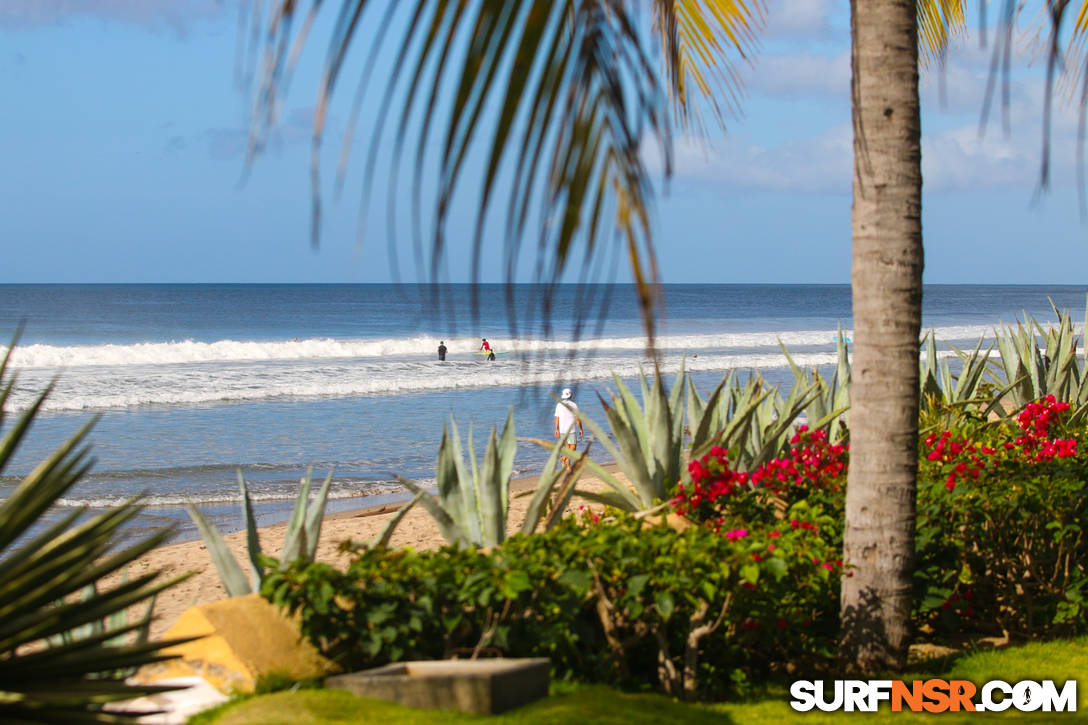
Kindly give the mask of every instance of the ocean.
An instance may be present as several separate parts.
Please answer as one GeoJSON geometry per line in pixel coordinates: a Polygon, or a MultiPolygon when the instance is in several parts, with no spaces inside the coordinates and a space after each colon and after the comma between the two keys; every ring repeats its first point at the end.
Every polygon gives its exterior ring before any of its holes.
{"type": "MultiPolygon", "coordinates": [[[[512,408],[518,436],[551,439],[555,396],[568,386],[583,409],[604,422],[597,396],[607,397],[614,374],[629,382],[642,370],[651,371],[633,287],[624,284],[598,288],[592,300],[571,285],[556,288],[547,317],[542,316],[545,287],[518,284],[509,296],[502,285],[482,285],[474,315],[468,285],[132,285],[0,285],[0,343],[5,347],[21,323],[24,333],[12,356],[17,390],[8,402],[5,426],[51,381],[56,384],[28,438],[0,479],[0,497],[6,497],[24,475],[90,418],[101,416],[90,436],[96,462],[91,474],[62,500],[62,507],[102,508],[142,493],[148,506],[134,525],[136,530],[174,523],[182,540],[197,536],[182,506],[192,501],[226,532],[241,528],[236,470],[250,482],[260,525],[287,520],[300,478],[310,466],[319,481],[333,471],[330,512],[405,499],[395,474],[433,485],[434,460],[444,423],[453,415],[464,435],[472,424],[479,444],[512,408]],[[477,353],[485,336],[500,354],[493,363],[477,353]],[[436,358],[440,340],[450,349],[445,363],[436,358]]],[[[667,285],[657,331],[662,370],[672,378],[683,363],[704,392],[713,388],[726,371],[761,372],[772,384],[792,382],[779,340],[802,366],[832,366],[838,324],[851,328],[850,288],[846,285],[667,285]]],[[[1056,319],[1049,300],[1084,323],[1084,286],[926,286],[923,323],[943,345],[972,346],[999,326],[1031,315],[1044,322],[1056,319]]],[[[520,443],[514,464],[518,476],[540,472],[547,452],[529,443],[520,443]]]]}

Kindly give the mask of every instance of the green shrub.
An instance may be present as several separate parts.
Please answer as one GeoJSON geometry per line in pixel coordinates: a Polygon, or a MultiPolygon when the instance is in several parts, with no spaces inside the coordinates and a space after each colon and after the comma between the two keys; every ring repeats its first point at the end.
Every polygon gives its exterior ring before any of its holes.
{"type": "MultiPolygon", "coordinates": [[[[1088,544],[1083,533],[1088,526],[1088,503],[1084,495],[1088,472],[1088,436],[1071,406],[1052,397],[1027,404],[1016,418],[989,422],[973,415],[962,405],[936,405],[927,412],[922,426],[932,431],[920,441],[917,509],[914,623],[918,628],[951,631],[993,632],[1021,637],[1048,636],[1086,631],[1085,598],[1088,594],[1088,544]]],[[[718,532],[743,525],[770,525],[783,517],[783,508],[805,500],[831,514],[818,534],[834,551],[841,548],[848,446],[829,443],[823,431],[801,431],[792,439],[788,452],[752,472],[733,470],[727,449],[717,448],[688,465],[691,483],[679,487],[673,502],[675,509],[718,532]]]]}
{"type": "Polygon", "coordinates": [[[568,517],[547,533],[515,536],[490,551],[449,547],[433,552],[371,548],[360,550],[345,573],[323,564],[295,565],[266,577],[263,593],[270,601],[300,615],[303,632],[328,656],[352,670],[397,660],[490,654],[550,657],[557,677],[640,687],[654,681],[662,691],[679,696],[722,695],[737,683],[799,658],[824,658],[831,652],[828,621],[836,609],[830,551],[814,532],[827,518],[802,503],[776,526],[757,531],[737,530],[722,534],[694,525],[681,532],[618,512],[595,524],[568,517]],[[807,528],[790,526],[799,519],[812,524],[807,528]]]}
{"type": "Polygon", "coordinates": [[[921,443],[918,500],[916,621],[940,628],[992,629],[1015,636],[1037,636],[1086,631],[1083,598],[1088,592],[1088,546],[1083,533],[1088,524],[1088,502],[1084,496],[1088,470],[1088,444],[1082,425],[1071,425],[1072,409],[1051,397],[1025,407],[1016,420],[987,423],[965,419],[951,430],[930,433],[921,443]]]}

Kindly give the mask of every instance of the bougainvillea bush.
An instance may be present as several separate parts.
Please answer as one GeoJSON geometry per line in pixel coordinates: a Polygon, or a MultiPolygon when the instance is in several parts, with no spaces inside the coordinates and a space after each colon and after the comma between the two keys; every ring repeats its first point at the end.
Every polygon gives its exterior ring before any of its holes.
{"type": "Polygon", "coordinates": [[[690,482],[678,485],[671,504],[677,512],[720,532],[752,522],[770,525],[785,518],[785,511],[792,505],[802,501],[817,506],[833,515],[822,531],[822,538],[835,548],[841,548],[841,516],[844,506],[849,444],[830,443],[825,430],[810,431],[802,424],[790,441],[790,446],[781,457],[772,459],[750,472],[733,470],[727,450],[716,446],[706,455],[689,463],[690,482]]]}
{"type": "Polygon", "coordinates": [[[659,690],[679,697],[718,697],[787,663],[826,661],[834,652],[833,632],[837,606],[830,549],[813,532],[831,520],[803,502],[775,525],[718,532],[696,525],[677,530],[664,523],[653,524],[613,511],[594,524],[588,517],[569,517],[548,533],[516,536],[489,551],[449,547],[431,553],[381,548],[358,550],[346,573],[317,562],[278,570],[264,582],[264,596],[300,615],[303,632],[328,656],[349,669],[371,667],[395,660],[479,655],[550,656],[556,677],[640,687],[654,682],[659,690]]]}
{"type": "MultiPolygon", "coordinates": [[[[1084,496],[1088,470],[1088,434],[1082,424],[1071,425],[1071,406],[1050,396],[1028,404],[1013,419],[988,421],[956,411],[937,411],[922,425],[930,429],[920,441],[917,511],[915,625],[947,632],[952,629],[1026,636],[1046,636],[1087,630],[1083,598],[1088,595],[1088,545],[1083,534],[1088,524],[1088,502],[1084,496]]],[[[675,510],[721,534],[751,520],[767,524],[784,519],[786,507],[805,500],[830,513],[830,522],[815,532],[828,546],[840,551],[849,446],[831,445],[821,431],[811,432],[801,427],[786,454],[751,472],[733,471],[726,450],[716,449],[689,464],[691,483],[679,486],[672,501],[675,510]]]]}
{"type": "Polygon", "coordinates": [[[1088,443],[1083,425],[1070,426],[1071,406],[1051,396],[1029,404],[1013,419],[995,422],[962,419],[955,427],[928,433],[920,443],[916,580],[917,584],[916,613],[919,624],[1023,636],[1051,635],[1086,630],[1082,598],[1088,593],[1088,548],[1083,534],[1088,522],[1088,502],[1084,497],[1088,468],[1088,443]]]}

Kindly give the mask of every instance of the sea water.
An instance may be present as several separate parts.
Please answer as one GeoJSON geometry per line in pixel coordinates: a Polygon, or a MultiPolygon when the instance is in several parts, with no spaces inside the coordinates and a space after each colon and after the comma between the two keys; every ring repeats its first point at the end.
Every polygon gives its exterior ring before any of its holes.
{"type": "MultiPolygon", "coordinates": [[[[238,470],[247,478],[261,525],[285,520],[307,467],[319,481],[332,471],[330,511],[405,499],[396,475],[434,485],[434,460],[444,427],[452,416],[464,437],[471,425],[477,450],[511,410],[518,436],[552,440],[555,397],[568,386],[584,411],[604,423],[598,395],[607,400],[615,375],[631,384],[641,370],[652,371],[634,288],[623,284],[586,291],[561,285],[550,297],[544,287],[484,285],[474,293],[465,285],[0,285],[0,340],[5,346],[21,323],[24,332],[11,358],[18,385],[6,406],[5,428],[51,382],[54,386],[28,438],[0,478],[0,497],[6,497],[24,474],[95,415],[100,417],[89,437],[96,460],[93,471],[62,500],[61,506],[103,508],[141,493],[147,506],[135,525],[139,529],[174,523],[183,539],[196,536],[183,507],[191,501],[226,531],[240,527],[238,470]],[[500,354],[493,362],[478,354],[484,336],[500,354]],[[440,340],[450,349],[445,363],[436,358],[440,340]]],[[[745,376],[757,370],[773,383],[793,382],[780,342],[803,368],[833,366],[839,324],[852,336],[848,285],[668,285],[658,316],[656,346],[662,371],[671,379],[683,364],[703,391],[711,390],[728,370],[745,376]]],[[[968,346],[1027,315],[1054,321],[1051,301],[1083,323],[1085,288],[1028,286],[926,286],[923,323],[943,345],[968,346]]],[[[544,448],[522,441],[514,463],[517,475],[539,473],[548,455],[544,448]]]]}

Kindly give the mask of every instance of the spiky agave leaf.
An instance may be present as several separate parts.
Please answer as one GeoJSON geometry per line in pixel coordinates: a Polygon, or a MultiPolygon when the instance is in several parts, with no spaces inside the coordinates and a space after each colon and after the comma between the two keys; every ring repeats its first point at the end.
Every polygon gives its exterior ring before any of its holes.
{"type": "Polygon", "coordinates": [[[306,517],[306,511],[309,505],[310,492],[312,485],[312,467],[307,467],[306,473],[300,481],[300,487],[290,516],[285,531],[284,539],[279,559],[284,562],[302,559],[307,546],[305,529],[306,517]]]}
{"type": "Polygon", "coordinates": [[[306,548],[301,552],[306,561],[312,561],[315,557],[325,513],[328,497],[331,487],[334,470],[330,469],[322,485],[308,509],[305,516],[304,525],[306,536],[306,548]]]}
{"type": "Polygon", "coordinates": [[[661,371],[655,368],[654,383],[648,383],[645,373],[640,370],[639,381],[642,397],[642,404],[618,376],[613,375],[617,394],[612,396],[612,405],[598,395],[610,429],[611,436],[581,409],[572,409],[573,413],[601,442],[630,482],[626,486],[600,465],[590,460],[585,464],[613,489],[607,494],[578,491],[588,498],[606,498],[609,504],[630,511],[646,510],[669,496],[669,486],[678,483],[683,475],[684,416],[683,405],[687,377],[682,365],[670,392],[666,394],[661,371]]]}
{"type": "Polygon", "coordinates": [[[239,468],[236,472],[242,499],[242,511],[246,535],[247,555],[249,560],[254,590],[259,591],[263,580],[264,567],[261,561],[262,552],[258,534],[256,521],[246,482],[242,472],[239,468]]]}
{"type": "MultiPolygon", "coordinates": [[[[586,464],[589,460],[587,455],[580,455],[570,470],[562,469],[557,470],[557,463],[561,455],[572,452],[565,448],[565,437],[559,437],[550,447],[551,452],[540,475],[529,505],[521,529],[521,533],[530,534],[535,531],[544,513],[545,508],[555,490],[559,488],[559,494],[545,522],[545,531],[550,530],[559,519],[575,492],[575,486],[586,464]]],[[[538,439],[529,438],[524,440],[548,447],[548,442],[538,439]]],[[[588,455],[588,445],[584,453],[588,455]]]]}
{"type": "Polygon", "coordinates": [[[825,379],[814,366],[808,374],[796,364],[785,345],[779,339],[779,346],[787,360],[795,379],[795,390],[798,386],[815,385],[817,392],[805,408],[804,413],[810,430],[825,430],[832,441],[838,441],[844,437],[848,429],[847,413],[849,409],[851,372],[849,358],[848,344],[842,324],[839,322],[835,339],[837,363],[835,370],[830,379],[825,379]]]}
{"type": "Polygon", "coordinates": [[[477,487],[478,513],[481,531],[481,544],[486,547],[495,546],[505,538],[506,512],[503,505],[503,490],[509,478],[503,480],[499,457],[497,441],[494,428],[491,429],[482,465],[476,476],[477,487]]]}
{"type": "Polygon", "coordinates": [[[400,523],[410,510],[420,501],[425,492],[415,493],[415,496],[399,508],[382,529],[367,545],[371,548],[375,548],[387,546],[393,534],[400,523]]]}
{"type": "Polygon", "coordinates": [[[469,464],[465,465],[462,442],[455,420],[451,418],[450,425],[451,429],[449,451],[453,458],[457,474],[456,487],[452,496],[441,499],[443,505],[450,513],[457,525],[461,529],[463,538],[470,542],[482,542],[482,532],[477,505],[476,460],[473,445],[473,428],[470,422],[467,442],[468,446],[469,464]]]}
{"type": "Polygon", "coordinates": [[[742,456],[746,440],[750,437],[754,418],[758,412],[760,406],[773,391],[756,386],[750,381],[748,385],[741,388],[737,382],[728,390],[724,403],[727,412],[723,417],[727,422],[723,428],[706,436],[696,447],[693,443],[692,458],[699,458],[708,453],[715,446],[720,446],[731,451],[731,460],[738,459],[742,456]]]}
{"type": "Polygon", "coordinates": [[[396,480],[403,486],[411,491],[432,517],[446,541],[451,544],[469,543],[466,539],[463,532],[457,525],[454,519],[439,500],[425,490],[412,480],[397,476],[396,480]]]}
{"type": "Polygon", "coordinates": [[[254,591],[253,585],[247,577],[228,547],[217,527],[193,504],[188,503],[185,508],[202,536],[210,557],[219,575],[220,581],[229,597],[246,596],[254,591]]]}

